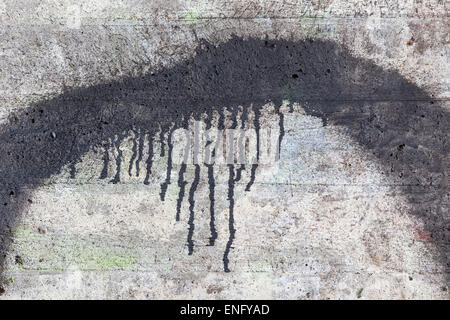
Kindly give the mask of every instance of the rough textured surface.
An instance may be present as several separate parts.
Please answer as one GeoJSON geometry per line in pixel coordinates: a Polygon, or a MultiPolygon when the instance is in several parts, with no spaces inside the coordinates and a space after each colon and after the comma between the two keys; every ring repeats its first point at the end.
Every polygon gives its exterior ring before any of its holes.
{"type": "MultiPolygon", "coordinates": [[[[308,2],[260,1],[140,2],[105,1],[72,5],[62,1],[0,2],[1,25],[0,50],[0,131],[2,199],[1,223],[2,251],[1,298],[274,298],[295,299],[358,298],[448,298],[449,269],[448,158],[449,107],[448,20],[444,2],[394,1],[382,5],[355,0],[308,2]],[[280,160],[240,171],[238,165],[217,164],[213,166],[172,163],[168,156],[180,145],[178,138],[168,139],[176,128],[193,128],[195,120],[201,120],[208,128],[272,129],[280,143],[280,160]]],[[[261,155],[269,148],[261,137],[261,155]]]]}

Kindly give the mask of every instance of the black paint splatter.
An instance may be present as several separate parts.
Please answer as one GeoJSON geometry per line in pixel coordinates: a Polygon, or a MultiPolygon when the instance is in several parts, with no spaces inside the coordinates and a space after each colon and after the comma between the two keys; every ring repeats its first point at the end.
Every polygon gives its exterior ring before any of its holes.
{"type": "Polygon", "coordinates": [[[188,224],[189,226],[187,241],[188,245],[188,255],[192,255],[194,248],[193,235],[195,227],[194,222],[195,214],[194,209],[195,205],[195,201],[194,196],[195,196],[195,192],[198,186],[200,178],[200,165],[196,164],[195,167],[195,176],[190,188],[189,195],[189,210],[190,212],[188,224]]]}
{"type": "Polygon", "coordinates": [[[234,165],[228,165],[229,169],[228,189],[229,211],[229,238],[227,242],[223,258],[224,268],[224,272],[230,272],[229,265],[229,255],[235,236],[236,231],[234,227],[234,184],[235,180],[234,165]]]}
{"type": "Polygon", "coordinates": [[[284,114],[280,111],[281,107],[281,105],[276,105],[275,107],[276,113],[279,117],[279,131],[280,129],[278,140],[278,156],[280,156],[281,152],[281,146],[282,140],[285,134],[284,123],[284,114]]]}
{"type": "Polygon", "coordinates": [[[105,144],[104,148],[103,161],[103,168],[100,175],[100,179],[106,179],[108,175],[108,165],[110,160],[109,157],[109,144],[105,144]]]}
{"type": "MultiPolygon", "coordinates": [[[[139,77],[128,77],[84,88],[67,89],[55,98],[39,102],[12,115],[7,123],[0,126],[0,181],[4,189],[16,189],[18,194],[39,186],[41,181],[61,172],[64,166],[69,166],[71,178],[76,174],[76,165],[87,152],[101,150],[103,163],[100,179],[109,178],[110,151],[117,150],[113,183],[119,183],[123,157],[120,147],[123,140],[132,132],[134,136],[132,154],[128,169],[130,175],[135,162],[137,177],[144,157],[144,145],[148,142],[144,184],[149,185],[152,172],[155,142],[161,145],[160,155],[164,157],[167,149],[167,169],[160,196],[164,200],[172,169],[172,148],[171,133],[178,128],[187,128],[188,119],[199,119],[206,115],[209,129],[214,113],[219,114],[217,126],[219,130],[237,126],[237,112],[242,107],[241,127],[253,128],[257,134],[257,161],[260,157],[261,109],[271,100],[279,117],[280,133],[278,139],[279,148],[285,134],[283,113],[280,109],[281,101],[288,99],[291,113],[295,102],[299,103],[308,115],[321,117],[324,125],[331,124],[348,128],[349,135],[379,161],[394,182],[400,179],[406,196],[416,207],[426,195],[420,188],[434,187],[435,203],[443,202],[446,194],[445,183],[433,182],[445,179],[443,175],[445,165],[442,156],[448,153],[449,116],[430,95],[403,78],[395,71],[385,70],[364,59],[353,57],[345,47],[330,41],[301,41],[248,39],[234,38],[217,46],[201,39],[193,57],[168,68],[139,77]],[[252,123],[247,119],[250,105],[254,115],[252,123]],[[231,116],[225,116],[225,111],[231,112],[231,116]]],[[[225,271],[229,271],[229,255],[235,235],[234,222],[235,182],[248,178],[245,190],[249,191],[256,179],[258,163],[248,163],[235,169],[234,164],[229,166],[228,194],[229,208],[229,237],[223,259],[225,271]],[[250,168],[250,177],[243,175],[245,168],[250,168]]],[[[423,219],[426,231],[431,233],[444,265],[448,264],[446,249],[449,237],[445,222],[445,211],[420,208],[410,211],[414,215],[423,219]]],[[[12,203],[5,193],[0,218],[0,234],[8,234],[8,230],[16,224],[26,204],[12,203]]],[[[200,179],[200,165],[196,164],[194,177],[189,192],[188,250],[191,255],[194,248],[194,198],[200,179]]],[[[217,236],[214,206],[217,202],[215,188],[213,164],[207,164],[210,207],[210,245],[214,245],[217,236]]],[[[181,207],[187,182],[184,177],[187,166],[181,166],[178,178],[179,193],[176,219],[180,219],[181,207]]],[[[4,237],[0,251],[5,251],[10,242],[10,237],[4,237]]],[[[4,261],[0,254],[0,265],[4,261]]]]}
{"type": "Polygon", "coordinates": [[[128,170],[129,176],[132,176],[132,171],[133,165],[137,156],[137,139],[136,134],[134,131],[133,143],[132,152],[132,156],[129,163],[129,168],[128,170]]]}
{"type": "Polygon", "coordinates": [[[139,176],[140,174],[140,162],[141,162],[143,158],[144,142],[145,135],[141,134],[139,134],[139,138],[138,145],[139,143],[138,152],[138,157],[136,161],[136,176],[139,176]]]}
{"type": "Polygon", "coordinates": [[[150,175],[152,171],[153,157],[154,153],[153,146],[152,136],[149,136],[149,147],[148,152],[149,154],[147,159],[146,174],[144,181],[144,184],[148,185],[149,183],[149,181],[150,175]]]}
{"type": "Polygon", "coordinates": [[[169,131],[168,140],[167,145],[168,143],[168,157],[167,164],[166,177],[165,182],[161,184],[161,190],[160,195],[161,201],[165,201],[165,195],[167,191],[168,186],[171,182],[170,178],[172,169],[172,154],[173,148],[172,135],[175,129],[175,127],[171,127],[173,128],[169,131]]]}
{"type": "Polygon", "coordinates": [[[247,185],[245,189],[245,191],[250,191],[251,187],[255,181],[256,177],[256,171],[258,167],[258,164],[252,164],[251,171],[251,175],[250,180],[247,185]]]}
{"type": "Polygon", "coordinates": [[[186,167],[187,167],[186,163],[182,163],[184,164],[181,164],[180,169],[178,175],[178,182],[179,192],[177,201],[176,216],[176,221],[180,220],[181,209],[182,203],[185,193],[185,188],[188,183],[188,182],[184,180],[184,174],[186,171],[186,167]]]}
{"type": "Polygon", "coordinates": [[[209,244],[210,246],[214,246],[216,240],[218,235],[216,230],[215,223],[215,213],[214,209],[215,201],[215,186],[214,169],[213,164],[208,164],[210,165],[206,165],[208,170],[208,182],[209,188],[210,210],[210,233],[209,244]]]}
{"type": "Polygon", "coordinates": [[[110,182],[114,184],[120,182],[121,162],[122,164],[123,153],[121,149],[120,148],[121,143],[123,139],[123,136],[121,135],[117,137],[115,144],[116,149],[118,154],[116,158],[116,173],[114,177],[110,182]]]}

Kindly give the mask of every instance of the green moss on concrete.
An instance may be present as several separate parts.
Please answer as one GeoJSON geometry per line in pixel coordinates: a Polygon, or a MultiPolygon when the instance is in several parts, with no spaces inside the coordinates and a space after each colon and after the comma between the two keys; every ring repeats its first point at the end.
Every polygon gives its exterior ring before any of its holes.
{"type": "Polygon", "coordinates": [[[184,21],[189,24],[194,24],[198,23],[200,16],[199,12],[195,11],[189,11],[187,12],[186,12],[183,18],[183,22],[184,21]]]}
{"type": "Polygon", "coordinates": [[[7,264],[7,270],[16,270],[23,269],[30,270],[61,271],[65,270],[70,266],[76,265],[79,270],[99,270],[103,271],[114,270],[132,270],[136,265],[138,260],[132,248],[125,248],[112,239],[108,238],[89,238],[81,239],[73,236],[45,234],[42,234],[27,227],[21,226],[14,231],[14,240],[9,251],[11,263],[7,264]],[[24,263],[22,264],[14,263],[18,256],[24,263]]]}
{"type": "Polygon", "coordinates": [[[112,269],[131,270],[136,265],[136,261],[134,257],[129,255],[109,255],[105,256],[99,256],[95,257],[91,260],[101,269],[107,270],[112,269]]]}
{"type": "Polygon", "coordinates": [[[23,238],[21,239],[29,238],[34,236],[33,233],[32,229],[26,226],[20,226],[16,228],[13,233],[15,238],[23,238]]]}

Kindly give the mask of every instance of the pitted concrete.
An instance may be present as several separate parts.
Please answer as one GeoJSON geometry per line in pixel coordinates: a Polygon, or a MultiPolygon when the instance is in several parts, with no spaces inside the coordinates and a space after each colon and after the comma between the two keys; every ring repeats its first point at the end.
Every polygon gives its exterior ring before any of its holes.
{"type": "Polygon", "coordinates": [[[12,150],[28,157],[3,161],[2,174],[4,194],[3,247],[2,298],[276,298],[281,299],[448,298],[448,84],[448,22],[446,7],[439,1],[420,4],[394,1],[390,6],[332,1],[306,5],[263,1],[200,2],[140,3],[103,2],[78,4],[46,2],[20,4],[5,1],[0,5],[2,28],[0,70],[2,151],[12,150]],[[202,165],[193,197],[189,197],[196,167],[188,164],[184,177],[186,188],[178,222],[175,218],[179,192],[179,164],[167,171],[167,147],[164,157],[155,141],[152,171],[144,185],[149,137],[144,135],[140,177],[127,174],[139,133],[154,118],[142,106],[165,105],[164,99],[173,100],[157,125],[175,119],[170,110],[206,120],[209,108],[213,108],[212,123],[219,126],[220,112],[229,107],[224,126],[232,125],[234,112],[241,116],[241,107],[257,104],[261,107],[260,127],[279,122],[278,105],[284,118],[280,162],[259,166],[251,190],[244,192],[252,174],[248,168],[233,186],[235,236],[229,251],[229,273],[225,273],[223,259],[230,237],[230,193],[229,166],[215,166],[214,208],[217,237],[214,247],[207,245],[211,236],[208,172],[202,165]],[[97,111],[113,125],[101,134],[91,131],[97,111]],[[104,179],[104,132],[112,139],[104,179]],[[191,240],[195,245],[193,255],[189,255],[188,237],[193,212],[196,220],[191,240]],[[194,61],[194,78],[184,77],[185,61],[194,61]],[[267,76],[254,69],[255,62],[275,68],[267,76]],[[307,52],[306,65],[293,67],[301,52],[307,52]],[[186,102],[186,87],[192,83],[195,101],[186,102]],[[171,182],[161,203],[161,186],[167,179],[168,171],[171,182]],[[223,67],[213,80],[206,78],[216,66],[223,67]],[[139,129],[119,138],[117,134],[130,127],[139,129]],[[135,87],[146,99],[136,104],[135,87]],[[301,51],[283,47],[292,45],[305,46],[301,51]],[[66,138],[52,147],[47,142],[66,138]],[[328,68],[334,80],[327,83],[328,68]],[[316,56],[310,54],[316,45],[316,56]]]}

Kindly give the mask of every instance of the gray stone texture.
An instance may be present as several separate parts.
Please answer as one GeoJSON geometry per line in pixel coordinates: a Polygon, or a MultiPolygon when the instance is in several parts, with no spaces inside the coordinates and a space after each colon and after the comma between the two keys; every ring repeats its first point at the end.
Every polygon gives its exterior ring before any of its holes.
{"type": "MultiPolygon", "coordinates": [[[[27,178],[3,178],[16,173],[9,164],[0,165],[4,206],[13,209],[2,210],[2,264],[0,299],[380,299],[449,299],[449,223],[448,165],[449,93],[449,1],[332,1],[237,0],[211,1],[77,1],[0,1],[0,117],[2,158],[10,147],[31,154],[37,150],[27,144],[32,117],[26,113],[39,106],[51,106],[59,97],[67,97],[67,115],[61,107],[62,127],[77,126],[84,115],[73,111],[74,99],[108,82],[120,86],[122,80],[174,70],[197,55],[200,41],[219,47],[237,38],[242,42],[305,43],[310,40],[334,43],[361,64],[352,65],[354,83],[340,88],[353,98],[338,100],[339,110],[320,107],[326,115],[316,114],[308,99],[283,99],[284,131],[279,162],[259,166],[251,191],[245,191],[251,170],[243,171],[243,178],[234,184],[234,226],[236,233],[229,255],[230,273],[224,272],[223,257],[229,238],[229,168],[225,165],[215,167],[215,225],[218,236],[214,246],[207,246],[210,235],[210,201],[207,169],[202,167],[193,200],[195,212],[194,253],[189,256],[186,241],[189,229],[189,193],[194,177],[194,166],[188,164],[185,175],[186,193],[181,206],[180,222],[175,219],[179,188],[177,183],[180,165],[174,164],[164,203],[160,198],[160,186],[166,179],[167,153],[162,157],[157,143],[148,185],[143,183],[145,175],[127,175],[137,134],[131,132],[121,140],[119,148],[110,148],[107,179],[100,179],[104,154],[98,149],[86,150],[73,166],[68,161],[57,173],[19,172],[27,178]],[[409,89],[384,97],[370,94],[371,78],[377,81],[391,72],[409,89]],[[119,149],[122,155],[120,180],[113,184],[119,149]],[[19,114],[23,123],[11,130],[12,116],[19,114]],[[418,157],[429,154],[428,163],[418,167],[418,157]],[[386,142],[386,147],[367,147],[378,141],[386,142]],[[363,66],[377,66],[376,73],[363,66]],[[375,114],[375,123],[365,123],[375,114]],[[390,151],[397,160],[388,160],[390,151]],[[365,78],[379,72],[380,77],[365,78]]],[[[261,106],[261,127],[278,124],[279,118],[271,101],[261,106]]],[[[186,98],[169,93],[183,113],[186,98]]],[[[46,138],[60,139],[56,132],[49,129],[46,138]]],[[[141,166],[148,156],[147,139],[141,166]]],[[[16,159],[19,168],[28,160],[16,159]]],[[[32,157],[35,166],[46,166],[32,157]]]]}

